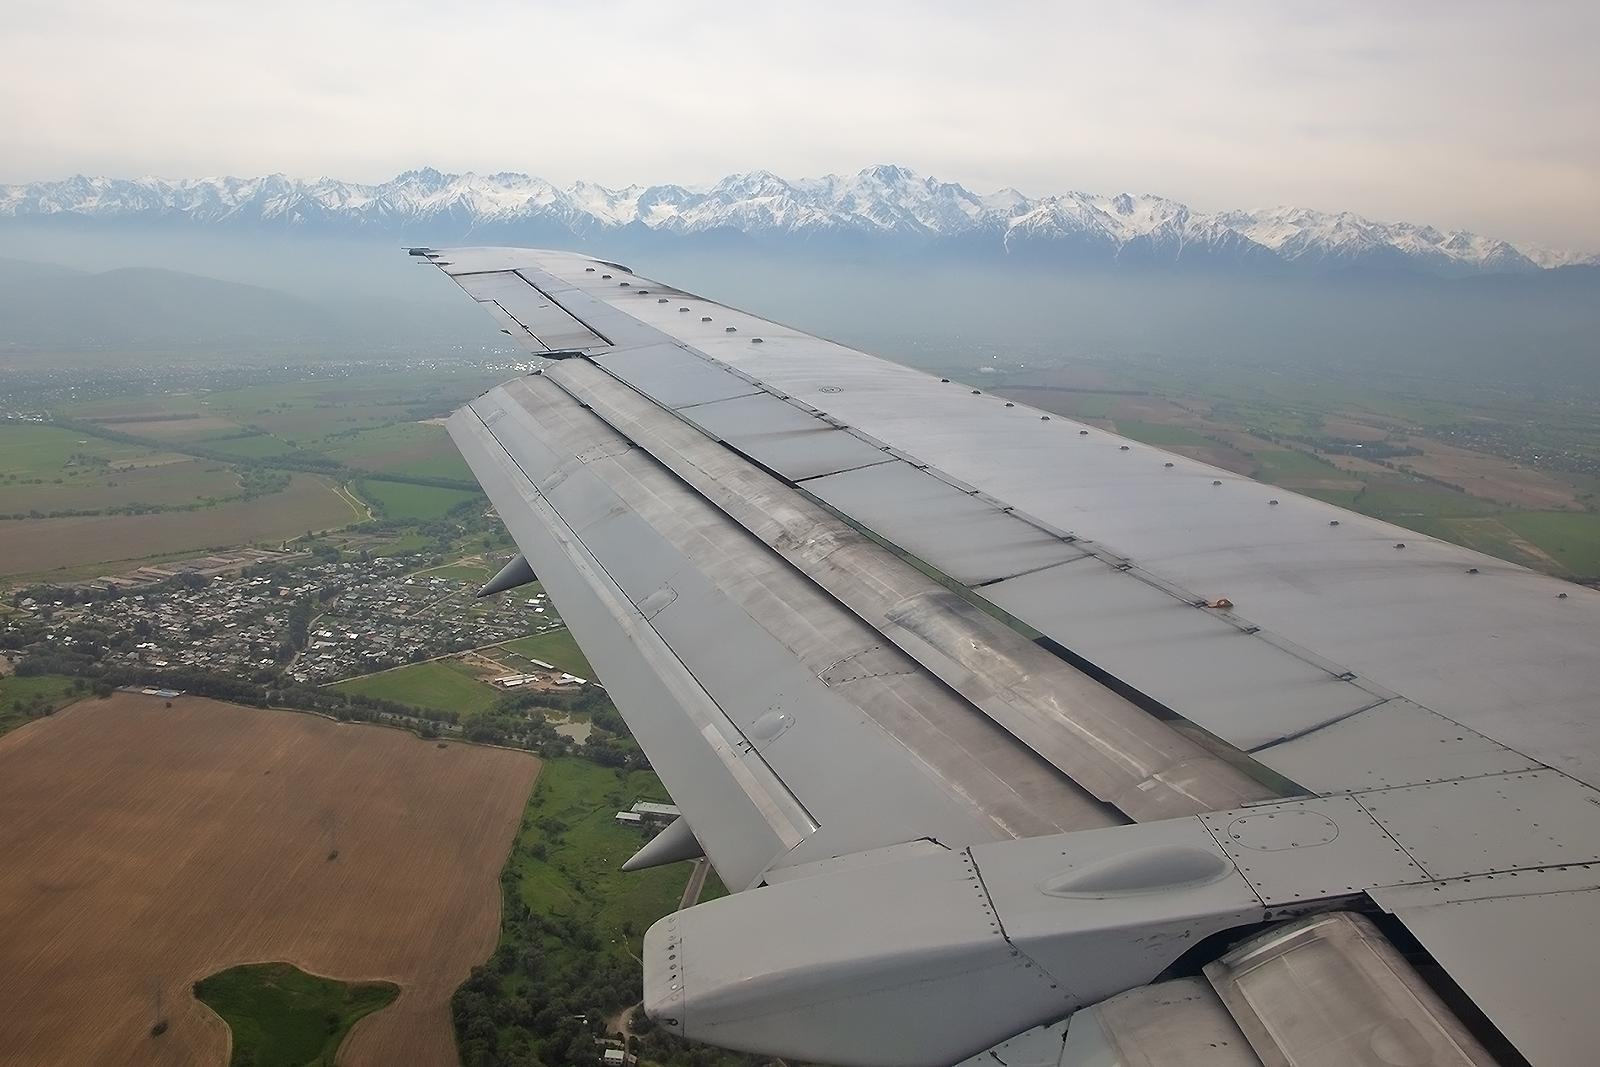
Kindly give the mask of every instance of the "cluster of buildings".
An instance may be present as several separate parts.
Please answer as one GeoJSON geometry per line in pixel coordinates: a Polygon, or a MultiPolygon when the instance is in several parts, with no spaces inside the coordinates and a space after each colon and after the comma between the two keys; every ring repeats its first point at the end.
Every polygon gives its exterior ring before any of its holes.
{"type": "Polygon", "coordinates": [[[677,820],[682,813],[676,805],[665,803],[640,801],[633,804],[630,810],[615,812],[614,819],[618,825],[636,827],[652,832],[659,831],[677,820]]]}
{"type": "Polygon", "coordinates": [[[563,624],[542,591],[516,590],[480,601],[474,597],[481,581],[399,570],[384,574],[355,574],[341,570],[352,565],[340,563],[336,575],[344,589],[323,606],[308,635],[307,645],[288,669],[298,681],[315,683],[329,681],[558,628],[563,624]]]}
{"type": "Polygon", "coordinates": [[[274,566],[281,560],[252,557],[243,573],[217,574],[212,559],[168,566],[174,575],[194,575],[189,581],[138,582],[119,588],[120,596],[83,603],[19,601],[18,607],[49,619],[46,641],[63,652],[92,640],[104,644],[103,662],[164,668],[198,667],[250,677],[262,670],[283,669],[296,680],[314,685],[561,627],[561,621],[537,585],[480,601],[475,598],[478,581],[420,571],[421,556],[274,566]]]}

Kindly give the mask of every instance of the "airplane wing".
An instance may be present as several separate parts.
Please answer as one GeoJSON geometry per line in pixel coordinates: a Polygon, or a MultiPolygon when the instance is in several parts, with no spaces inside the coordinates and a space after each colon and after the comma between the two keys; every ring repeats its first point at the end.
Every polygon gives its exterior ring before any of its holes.
{"type": "Polygon", "coordinates": [[[500,248],[412,250],[443,269],[543,365],[460,408],[448,428],[523,553],[488,589],[539,577],[684,815],[631,864],[705,853],[734,894],[663,918],[645,938],[645,1008],[671,1032],[727,1047],[798,1060],[870,1067],[1195,1065],[1592,1064],[1600,1039],[1600,594],[838,345],[576,254],[500,248]]]}

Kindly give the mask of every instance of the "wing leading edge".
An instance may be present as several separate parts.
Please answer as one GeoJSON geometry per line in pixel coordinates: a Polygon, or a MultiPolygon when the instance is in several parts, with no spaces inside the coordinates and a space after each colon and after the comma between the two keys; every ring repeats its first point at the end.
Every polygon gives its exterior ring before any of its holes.
{"type": "Polygon", "coordinates": [[[490,392],[452,417],[449,429],[726,882],[752,890],[663,919],[646,939],[646,1006],[671,1029],[731,1047],[835,1063],[944,1065],[995,1046],[1013,1063],[1269,1063],[1374,1062],[1493,1063],[1482,1045],[1541,1064],[1584,1063],[1593,1023],[1537,989],[1600,979],[1600,881],[1583,874],[1600,861],[1597,732],[1599,600],[1504,564],[1410,534],[1402,557],[1392,527],[1295,497],[1267,504],[1264,488],[1073,423],[898,367],[577,256],[503,248],[429,253],[532,351],[561,361],[490,392]],[[1485,1015],[1470,1033],[1388,942],[1395,915],[1485,1015]],[[1512,932],[1487,953],[1466,915],[1504,917],[1512,932]],[[1540,884],[1541,909],[1511,890],[1461,889],[1489,878],[1540,884]],[[1232,1037],[1195,1046],[1199,1031],[1232,1037]]]}

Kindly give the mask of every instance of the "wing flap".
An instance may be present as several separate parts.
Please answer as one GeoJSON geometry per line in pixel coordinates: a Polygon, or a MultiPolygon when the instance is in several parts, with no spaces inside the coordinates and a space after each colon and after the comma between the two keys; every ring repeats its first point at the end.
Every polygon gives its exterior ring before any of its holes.
{"type": "MultiPolygon", "coordinates": [[[[793,572],[766,548],[554,385],[535,376],[493,391],[457,416],[452,431],[530,560],[566,618],[572,613],[562,596],[601,602],[621,636],[638,644],[640,653],[591,656],[665,782],[730,885],[744,886],[775,860],[787,865],[925,836],[956,843],[1104,824],[1115,819],[1026,749],[998,733],[903,654],[843,678],[828,672],[882,646],[882,639],[793,572]],[[705,776],[712,770],[701,752],[684,759],[684,735],[713,746],[724,779],[732,774],[772,834],[735,833],[736,856],[706,820],[705,776]],[[627,681],[643,667],[684,687],[673,710],[626,697],[614,674],[627,681]],[[523,543],[529,515],[554,534],[562,553],[523,543]],[[571,571],[581,559],[584,584],[568,593],[550,575],[571,571]]],[[[588,649],[581,615],[573,631],[588,649]]]]}
{"type": "MultiPolygon", "coordinates": [[[[551,369],[548,376],[695,488],[698,492],[856,614],[868,626],[968,699],[970,703],[1099,799],[1142,821],[1240,804],[1272,795],[1270,791],[971,605],[763,471],[675,419],[584,361],[569,361],[551,369]]],[[[1007,778],[1023,786],[1029,779],[1015,766],[1007,778]]],[[[945,728],[973,729],[973,722],[951,719],[945,728]]]]}
{"type": "Polygon", "coordinates": [[[474,410],[466,407],[450,418],[449,429],[483,487],[502,510],[503,518],[588,654],[607,666],[606,683],[618,705],[648,707],[654,712],[632,724],[641,741],[672,777],[690,782],[679,801],[714,846],[707,851],[732,884],[749,884],[770,862],[804,837],[810,823],[767,768],[739,751],[729,738],[739,736],[711,700],[658,638],[631,615],[626,597],[563,521],[533,490],[531,481],[474,410]]]}
{"type": "Polygon", "coordinates": [[[1600,955],[1593,950],[1600,937],[1600,873],[1585,866],[1519,872],[1515,877],[1476,878],[1374,891],[1373,896],[1383,908],[1398,917],[1529,1062],[1540,1067],[1587,1067],[1595,1061],[1594,989],[1600,988],[1600,955]]]}

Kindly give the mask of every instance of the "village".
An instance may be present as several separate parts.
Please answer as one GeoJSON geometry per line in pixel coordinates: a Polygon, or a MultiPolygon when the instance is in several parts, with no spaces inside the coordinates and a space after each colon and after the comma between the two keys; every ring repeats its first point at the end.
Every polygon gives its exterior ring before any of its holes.
{"type": "MultiPolygon", "coordinates": [[[[85,651],[109,664],[162,668],[201,668],[248,677],[259,672],[284,672],[300,683],[320,684],[440,657],[560,628],[561,620],[537,585],[480,600],[474,596],[481,583],[457,566],[433,574],[423,556],[398,556],[315,562],[307,553],[245,551],[148,568],[75,595],[70,591],[50,600],[18,595],[12,603],[20,614],[44,625],[35,649],[63,653],[85,651]]],[[[556,684],[582,682],[532,660],[523,671],[503,671],[493,680],[506,689],[542,681],[556,684]]]]}

